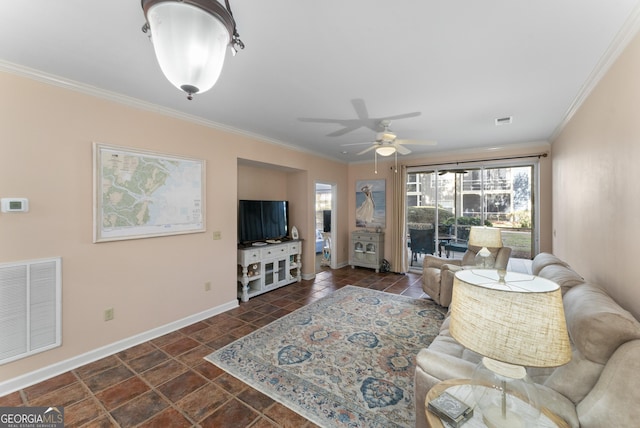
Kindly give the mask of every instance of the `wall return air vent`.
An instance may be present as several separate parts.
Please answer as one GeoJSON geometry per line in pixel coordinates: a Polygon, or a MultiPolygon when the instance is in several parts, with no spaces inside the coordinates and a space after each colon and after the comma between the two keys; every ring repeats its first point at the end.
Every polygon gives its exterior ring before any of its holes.
{"type": "Polygon", "coordinates": [[[56,347],[61,346],[61,258],[46,259],[0,264],[0,339],[0,364],[6,363],[56,347]]]}

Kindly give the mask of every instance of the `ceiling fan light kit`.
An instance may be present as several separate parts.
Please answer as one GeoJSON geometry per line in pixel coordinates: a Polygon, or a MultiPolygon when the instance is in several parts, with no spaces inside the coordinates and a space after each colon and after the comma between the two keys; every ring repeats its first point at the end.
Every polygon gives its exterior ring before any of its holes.
{"type": "Polygon", "coordinates": [[[404,146],[404,144],[425,145],[435,145],[436,141],[420,141],[414,140],[398,139],[396,134],[390,130],[391,120],[380,120],[379,127],[383,129],[382,131],[377,133],[375,141],[368,143],[363,143],[345,144],[344,146],[350,145],[369,144],[370,146],[356,154],[361,155],[370,151],[374,150],[374,171],[377,175],[377,155],[387,157],[395,154],[395,172],[397,172],[397,158],[398,154],[405,155],[410,154],[411,150],[404,146]]]}
{"type": "Polygon", "coordinates": [[[395,153],[396,152],[396,148],[392,146],[383,146],[376,148],[377,155],[384,156],[389,156],[395,153]]]}
{"type": "Polygon", "coordinates": [[[141,29],[144,33],[150,32],[156,56],[161,69],[167,79],[179,89],[187,93],[187,97],[190,101],[194,94],[205,92],[213,87],[220,75],[224,62],[227,47],[231,47],[233,53],[244,47],[239,35],[227,0],[225,7],[216,0],[141,0],[146,22],[141,29]]]}

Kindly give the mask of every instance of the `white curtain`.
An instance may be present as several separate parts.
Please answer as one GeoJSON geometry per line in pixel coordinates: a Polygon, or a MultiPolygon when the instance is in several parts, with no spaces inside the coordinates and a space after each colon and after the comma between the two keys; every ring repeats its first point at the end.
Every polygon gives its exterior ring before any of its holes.
{"type": "Polygon", "coordinates": [[[405,229],[406,213],[406,166],[399,167],[397,172],[393,174],[392,183],[392,219],[390,231],[391,247],[391,258],[390,262],[392,271],[399,273],[406,273],[408,269],[408,263],[407,242],[405,229]]]}

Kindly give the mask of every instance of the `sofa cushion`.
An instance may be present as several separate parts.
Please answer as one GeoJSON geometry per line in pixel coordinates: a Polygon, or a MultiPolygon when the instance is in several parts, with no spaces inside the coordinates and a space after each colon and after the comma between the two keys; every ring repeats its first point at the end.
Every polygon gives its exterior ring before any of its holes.
{"type": "Polygon", "coordinates": [[[429,347],[420,350],[416,357],[416,366],[438,380],[457,379],[470,379],[478,362],[467,361],[461,358],[457,358],[450,353],[434,350],[429,347]]]}
{"type": "Polygon", "coordinates": [[[560,265],[565,267],[569,267],[568,264],[552,254],[548,253],[540,253],[533,258],[532,267],[532,273],[537,276],[541,270],[546,266],[553,265],[560,265]]]}
{"type": "Polygon", "coordinates": [[[591,390],[596,383],[604,367],[603,364],[596,363],[587,359],[576,349],[574,349],[571,361],[564,365],[556,368],[550,376],[544,381],[544,385],[562,394],[571,400],[575,404],[579,403],[591,390]]]}
{"type": "Polygon", "coordinates": [[[586,428],[613,427],[628,427],[637,426],[640,419],[640,388],[638,388],[638,375],[640,371],[640,341],[634,340],[624,344],[613,354],[593,389],[577,407],[581,427],[586,428]]]}
{"type": "Polygon", "coordinates": [[[574,287],[567,292],[563,298],[566,321],[570,337],[576,348],[588,359],[596,363],[605,364],[618,347],[628,341],[635,339],[640,339],[640,323],[627,311],[623,309],[599,287],[588,283],[584,283],[574,287]]]}
{"type": "Polygon", "coordinates": [[[560,286],[562,295],[563,295],[574,286],[585,282],[583,278],[568,266],[553,264],[544,266],[540,269],[537,275],[550,280],[556,283],[560,286]]]}

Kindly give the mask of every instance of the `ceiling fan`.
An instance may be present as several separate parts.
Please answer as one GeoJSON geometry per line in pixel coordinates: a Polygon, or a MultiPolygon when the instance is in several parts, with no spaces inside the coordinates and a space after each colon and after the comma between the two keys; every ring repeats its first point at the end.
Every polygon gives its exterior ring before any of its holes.
{"type": "Polygon", "coordinates": [[[344,146],[368,144],[371,146],[356,154],[361,155],[370,151],[375,150],[376,154],[383,156],[389,156],[395,153],[406,155],[412,152],[404,145],[433,145],[438,144],[434,141],[424,141],[404,139],[398,139],[397,136],[390,128],[391,120],[381,120],[379,126],[383,130],[377,133],[375,140],[373,142],[346,144],[342,145],[344,146]]]}
{"type": "MultiPolygon", "coordinates": [[[[351,103],[358,117],[354,119],[340,119],[318,118],[298,118],[303,122],[339,124],[342,128],[327,134],[328,137],[339,137],[363,127],[368,128],[375,132],[378,131],[379,122],[383,120],[382,118],[370,117],[365,101],[362,99],[352,99],[351,103]]],[[[385,120],[398,120],[420,116],[421,112],[412,112],[390,116],[385,116],[385,120]]]]}

